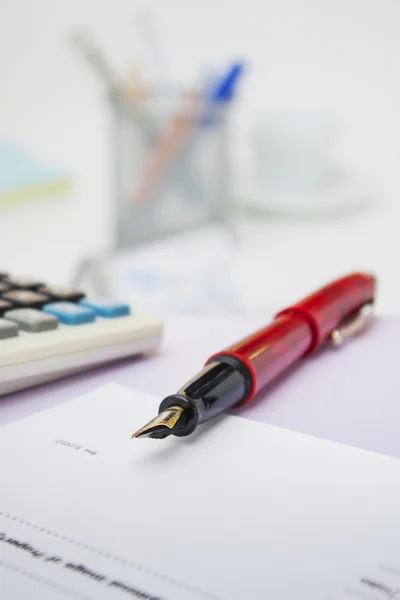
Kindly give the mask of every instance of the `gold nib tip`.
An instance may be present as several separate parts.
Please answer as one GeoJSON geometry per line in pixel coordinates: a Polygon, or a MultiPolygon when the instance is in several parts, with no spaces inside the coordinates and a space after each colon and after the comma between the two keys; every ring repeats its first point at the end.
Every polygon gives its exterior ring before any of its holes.
{"type": "Polygon", "coordinates": [[[131,439],[133,439],[141,437],[149,437],[148,434],[149,433],[152,431],[152,427],[151,429],[146,428],[148,427],[143,427],[133,434],[131,435],[131,439]]]}
{"type": "Polygon", "coordinates": [[[184,411],[182,407],[173,405],[166,410],[160,413],[146,425],[134,433],[131,437],[131,439],[146,437],[156,439],[162,439],[172,434],[174,427],[182,415],[184,411]]]}

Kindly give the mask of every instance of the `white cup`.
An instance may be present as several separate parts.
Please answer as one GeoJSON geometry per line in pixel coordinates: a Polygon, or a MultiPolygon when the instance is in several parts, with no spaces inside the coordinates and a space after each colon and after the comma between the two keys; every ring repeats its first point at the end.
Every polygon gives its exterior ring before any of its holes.
{"type": "Polygon", "coordinates": [[[330,176],[334,168],[332,152],[335,128],[331,119],[327,116],[307,111],[285,111],[281,110],[262,114],[257,119],[252,132],[253,161],[258,187],[265,191],[265,207],[278,205],[282,208],[298,207],[306,196],[308,204],[311,196],[321,189],[330,176]]]}

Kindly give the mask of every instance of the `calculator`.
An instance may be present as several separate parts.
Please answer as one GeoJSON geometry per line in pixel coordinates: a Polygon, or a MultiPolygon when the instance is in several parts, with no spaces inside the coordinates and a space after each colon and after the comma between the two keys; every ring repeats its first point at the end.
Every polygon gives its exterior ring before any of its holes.
{"type": "Polygon", "coordinates": [[[151,352],[158,346],[162,338],[163,322],[160,317],[136,310],[128,304],[109,298],[91,298],[78,290],[49,285],[42,281],[0,273],[0,395],[2,395],[56,379],[125,357],[151,352]]]}

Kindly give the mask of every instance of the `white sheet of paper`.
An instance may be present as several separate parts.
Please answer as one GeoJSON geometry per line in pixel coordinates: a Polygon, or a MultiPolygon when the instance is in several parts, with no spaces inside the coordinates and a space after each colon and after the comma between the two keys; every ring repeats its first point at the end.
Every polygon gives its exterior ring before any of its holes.
{"type": "Polygon", "coordinates": [[[0,596],[2,600],[62,600],[66,599],[93,600],[134,598],[172,600],[266,600],[338,600],[394,598],[400,587],[400,461],[228,415],[186,439],[130,440],[130,434],[150,418],[158,407],[158,399],[110,384],[83,397],[2,428],[0,438],[1,473],[0,486],[0,596]]]}

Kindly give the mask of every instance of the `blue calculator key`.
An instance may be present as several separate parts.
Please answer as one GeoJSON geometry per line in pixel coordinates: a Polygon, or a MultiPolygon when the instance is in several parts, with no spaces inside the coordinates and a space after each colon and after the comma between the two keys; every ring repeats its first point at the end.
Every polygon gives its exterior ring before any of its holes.
{"type": "Polygon", "coordinates": [[[54,302],[45,305],[42,310],[47,313],[56,316],[61,323],[67,325],[77,325],[89,323],[95,321],[96,317],[95,311],[87,307],[72,303],[73,302],[54,302]]]}
{"type": "Polygon", "coordinates": [[[103,298],[95,299],[85,299],[81,300],[79,304],[82,306],[90,308],[96,312],[97,316],[105,318],[115,318],[123,316],[126,316],[130,314],[130,308],[129,304],[119,302],[112,299],[103,298]]]}

